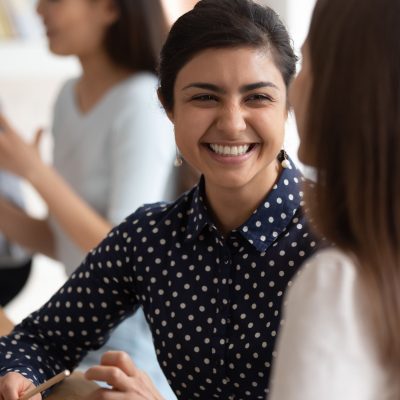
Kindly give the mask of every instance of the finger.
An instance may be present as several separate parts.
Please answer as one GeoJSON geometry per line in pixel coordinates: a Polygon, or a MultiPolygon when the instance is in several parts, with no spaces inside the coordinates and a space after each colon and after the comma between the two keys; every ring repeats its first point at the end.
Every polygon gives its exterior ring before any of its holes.
{"type": "Polygon", "coordinates": [[[109,351],[104,353],[101,359],[101,365],[110,366],[114,366],[120,369],[128,376],[133,377],[139,375],[140,371],[136,366],[133,361],[127,353],[120,351],[109,351]]]}
{"type": "Polygon", "coordinates": [[[12,129],[8,121],[3,114],[0,113],[0,130],[3,131],[12,131],[12,129]]]}
{"type": "Polygon", "coordinates": [[[113,366],[106,366],[100,365],[93,367],[89,368],[85,373],[85,378],[91,380],[106,382],[108,385],[112,386],[115,390],[120,391],[127,391],[130,389],[129,380],[130,379],[120,368],[113,366]]]}
{"type": "Polygon", "coordinates": [[[38,149],[40,144],[40,142],[42,138],[44,129],[42,128],[40,128],[36,130],[34,137],[33,143],[34,147],[38,149]]]}
{"type": "Polygon", "coordinates": [[[164,400],[160,393],[148,374],[143,371],[141,371],[141,378],[145,383],[147,388],[154,397],[154,399],[159,400],[164,400]]]}
{"type": "Polygon", "coordinates": [[[128,377],[133,377],[137,378],[140,383],[140,387],[145,386],[148,391],[153,395],[155,399],[162,399],[162,397],[159,393],[156,387],[149,376],[143,371],[138,368],[128,354],[124,352],[118,351],[110,351],[103,354],[101,361],[102,365],[115,366],[122,370],[128,377]]]}
{"type": "MultiPolygon", "coordinates": [[[[83,400],[140,400],[157,400],[159,399],[154,399],[148,396],[137,393],[128,393],[124,395],[114,390],[110,389],[106,389],[102,388],[94,391],[87,396],[82,399],[83,400]]],[[[160,399],[163,400],[165,399],[160,399]]]]}

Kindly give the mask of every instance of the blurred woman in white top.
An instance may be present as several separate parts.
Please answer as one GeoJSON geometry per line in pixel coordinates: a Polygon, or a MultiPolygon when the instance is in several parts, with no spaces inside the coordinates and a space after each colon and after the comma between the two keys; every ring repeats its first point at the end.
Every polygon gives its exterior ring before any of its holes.
{"type": "MultiPolygon", "coordinates": [[[[78,265],[86,253],[100,241],[112,227],[144,203],[172,199],[170,178],[175,148],[171,125],[161,109],[156,94],[157,83],[156,70],[159,52],[168,30],[160,2],[155,0],[39,0],[36,7],[45,27],[50,50],[57,55],[76,55],[82,67],[82,75],[66,82],[55,103],[53,126],[54,146],[53,167],[42,161],[37,150],[39,137],[31,144],[25,142],[2,115],[0,121],[3,130],[0,140],[0,167],[24,178],[34,187],[48,205],[47,219],[36,219],[27,215],[4,198],[0,198],[0,229],[7,237],[34,252],[39,252],[63,262],[68,274],[78,265]]],[[[137,313],[116,330],[108,343],[108,348],[124,350],[158,382],[164,379],[157,363],[153,346],[142,313],[137,313]]],[[[85,365],[97,364],[100,358],[100,354],[86,360],[85,365]]]]}
{"type": "Polygon", "coordinates": [[[298,157],[306,164],[315,167],[318,179],[315,187],[306,188],[308,206],[317,231],[335,244],[335,248],[322,251],[309,261],[289,291],[283,328],[280,333],[270,400],[377,400],[400,399],[400,189],[400,40],[400,2],[393,0],[317,0],[308,36],[303,47],[303,62],[301,71],[292,86],[290,96],[294,108],[301,141],[298,157]]]}

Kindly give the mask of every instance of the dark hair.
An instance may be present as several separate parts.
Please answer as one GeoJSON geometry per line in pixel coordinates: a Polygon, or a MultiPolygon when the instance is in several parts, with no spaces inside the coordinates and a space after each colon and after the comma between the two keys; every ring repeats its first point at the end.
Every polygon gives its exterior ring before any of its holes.
{"type": "Polygon", "coordinates": [[[400,370],[400,340],[398,336],[400,324],[400,107],[400,2],[396,0],[318,0],[313,15],[307,42],[312,80],[304,140],[304,145],[310,155],[310,160],[317,170],[318,180],[314,190],[308,192],[311,214],[320,232],[343,249],[354,254],[359,262],[360,277],[365,280],[373,322],[373,328],[377,333],[383,362],[395,376],[397,381],[400,370]]]}
{"type": "Polygon", "coordinates": [[[176,77],[183,66],[198,53],[204,50],[212,48],[221,48],[247,46],[256,47],[265,47],[271,51],[275,62],[281,73],[287,88],[295,73],[297,59],[293,51],[287,30],[275,12],[271,9],[257,4],[250,0],[200,0],[193,9],[178,19],[173,26],[162,50],[159,70],[160,82],[159,92],[163,100],[164,107],[168,110],[172,110],[174,102],[173,93],[176,77]]]}
{"type": "Polygon", "coordinates": [[[119,12],[119,18],[110,26],[105,38],[105,46],[109,56],[117,64],[132,70],[156,72],[159,58],[159,54],[168,32],[167,24],[160,1],[161,0],[114,0],[119,12]]]}

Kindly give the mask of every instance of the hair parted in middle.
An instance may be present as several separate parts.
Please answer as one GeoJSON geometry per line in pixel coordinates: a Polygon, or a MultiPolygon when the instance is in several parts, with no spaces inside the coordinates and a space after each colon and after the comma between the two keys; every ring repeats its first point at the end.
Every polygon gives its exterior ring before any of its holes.
{"type": "Polygon", "coordinates": [[[287,88],[295,74],[297,58],[294,53],[288,31],[274,10],[268,7],[264,7],[250,0],[200,0],[193,9],[182,16],[175,22],[162,49],[159,71],[160,81],[159,93],[163,100],[163,104],[167,111],[172,110],[174,103],[173,90],[177,75],[184,65],[197,54],[202,51],[215,48],[242,47],[264,48],[270,52],[277,67],[281,73],[287,88]]]}

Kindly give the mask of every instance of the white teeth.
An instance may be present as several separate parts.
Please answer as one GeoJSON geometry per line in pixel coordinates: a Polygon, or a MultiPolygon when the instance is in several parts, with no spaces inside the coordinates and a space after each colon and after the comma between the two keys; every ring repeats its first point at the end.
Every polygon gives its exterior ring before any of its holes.
{"type": "Polygon", "coordinates": [[[246,153],[250,147],[250,145],[230,146],[224,145],[226,146],[215,144],[210,144],[210,148],[216,153],[221,155],[230,156],[238,156],[242,155],[246,153]]]}

